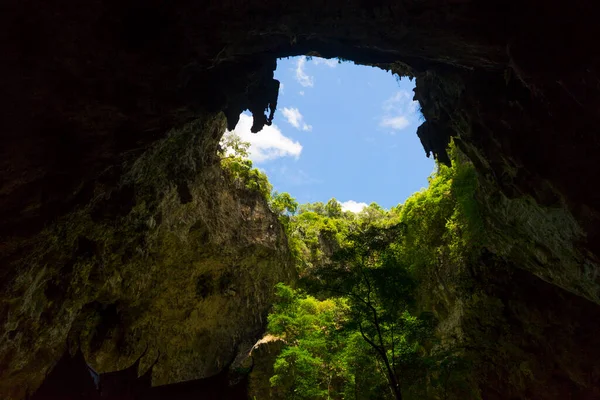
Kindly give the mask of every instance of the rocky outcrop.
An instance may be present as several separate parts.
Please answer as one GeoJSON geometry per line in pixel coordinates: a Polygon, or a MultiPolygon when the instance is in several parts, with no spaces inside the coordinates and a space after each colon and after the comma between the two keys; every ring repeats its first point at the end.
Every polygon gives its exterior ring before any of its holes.
{"type": "MultiPolygon", "coordinates": [[[[600,101],[600,57],[592,38],[600,37],[597,4],[586,0],[568,2],[447,0],[308,1],[149,1],[36,2],[9,0],[0,18],[4,30],[1,86],[4,97],[0,153],[0,324],[1,397],[21,393],[40,379],[47,367],[60,356],[66,334],[80,332],[89,359],[99,367],[129,363],[153,337],[170,354],[155,368],[157,382],[181,379],[218,369],[218,361],[234,343],[237,333],[226,337],[219,332],[257,331],[269,297],[248,296],[255,284],[266,286],[282,277],[283,243],[277,244],[278,226],[259,201],[222,182],[222,173],[209,162],[222,129],[199,129],[193,146],[177,146],[177,135],[165,136],[172,127],[190,129],[196,120],[223,111],[232,127],[241,109],[251,109],[255,117],[254,131],[269,121],[276,104],[277,81],[272,80],[276,57],[310,53],[353,60],[417,78],[416,98],[427,121],[419,132],[426,151],[447,162],[443,145],[454,135],[492,189],[486,196],[504,196],[506,202],[494,203],[513,217],[499,218],[501,231],[511,224],[511,218],[523,222],[518,237],[533,235],[531,251],[519,252],[519,246],[499,241],[498,255],[518,254],[517,268],[541,288],[553,308],[564,295],[597,305],[599,285],[596,263],[600,250],[600,191],[595,183],[600,175],[598,129],[600,101]],[[200,152],[193,157],[181,156],[191,150],[200,152]]],[[[560,312],[558,318],[565,327],[580,324],[581,314],[560,312]]],[[[509,342],[532,343],[533,337],[515,334],[509,342]]],[[[532,289],[516,285],[512,298],[532,289]]],[[[559,376],[572,381],[575,375],[566,372],[559,376]]],[[[565,372],[564,362],[554,367],[565,372]]]]}
{"type": "Polygon", "coordinates": [[[593,333],[599,328],[600,315],[594,277],[580,272],[597,270],[594,258],[576,244],[581,243],[583,233],[571,214],[561,207],[543,207],[528,197],[510,199],[487,184],[483,176],[477,192],[483,225],[476,253],[460,262],[443,262],[431,267],[420,289],[421,306],[439,319],[438,336],[442,339],[439,349],[454,349],[468,364],[467,372],[456,370],[453,378],[463,382],[447,392],[448,398],[475,399],[600,399],[598,387],[600,372],[594,362],[600,355],[593,333]]]}
{"type": "MultiPolygon", "coordinates": [[[[2,398],[21,398],[26,389],[33,390],[63,351],[68,340],[80,343],[90,365],[100,373],[126,368],[147,348],[141,363],[141,372],[160,355],[160,362],[153,369],[153,384],[158,385],[200,378],[215,374],[233,358],[240,344],[261,338],[275,283],[293,281],[294,274],[283,229],[261,194],[236,186],[220,168],[215,146],[225,128],[225,118],[212,116],[197,120],[169,134],[120,170],[115,187],[100,179],[94,183],[94,200],[62,217],[34,238],[35,246],[19,260],[17,276],[1,292],[4,337],[0,349],[1,370],[0,391],[2,398]]],[[[101,178],[115,173],[109,170],[101,178]]]]}
{"type": "Polygon", "coordinates": [[[281,339],[269,334],[267,334],[253,346],[249,354],[249,360],[245,362],[251,365],[251,372],[249,375],[248,394],[250,399],[275,399],[284,397],[285,393],[278,393],[278,388],[271,387],[270,379],[274,374],[274,365],[277,358],[285,346],[285,342],[281,339]]]}

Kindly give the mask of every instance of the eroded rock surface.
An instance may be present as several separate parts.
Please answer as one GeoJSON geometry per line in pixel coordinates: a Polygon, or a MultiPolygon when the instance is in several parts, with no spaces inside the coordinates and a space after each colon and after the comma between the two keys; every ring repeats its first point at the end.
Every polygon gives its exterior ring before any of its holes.
{"type": "Polygon", "coordinates": [[[90,364],[100,373],[126,368],[148,347],[148,352],[142,360],[142,371],[160,354],[160,362],[153,370],[153,384],[157,385],[195,379],[215,374],[234,356],[240,343],[260,339],[276,282],[293,282],[294,274],[283,229],[261,194],[236,186],[220,168],[215,147],[225,127],[224,117],[212,117],[195,121],[169,134],[124,168],[118,184],[114,188],[95,181],[93,201],[56,221],[37,237],[35,249],[19,261],[17,278],[2,292],[5,336],[0,347],[2,363],[1,393],[3,398],[20,398],[28,387],[33,390],[68,343],[80,342],[90,364]]]}

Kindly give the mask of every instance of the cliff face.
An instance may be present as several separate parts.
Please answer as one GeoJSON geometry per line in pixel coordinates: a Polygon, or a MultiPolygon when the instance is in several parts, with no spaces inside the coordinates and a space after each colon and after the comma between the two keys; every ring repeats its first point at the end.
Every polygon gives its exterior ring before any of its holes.
{"type": "Polygon", "coordinates": [[[596,270],[599,266],[580,245],[584,233],[571,214],[561,207],[543,207],[529,197],[509,199],[480,176],[476,193],[483,225],[477,251],[462,263],[442,262],[430,267],[420,289],[420,305],[439,319],[438,334],[442,339],[441,348],[455,348],[472,367],[464,377],[459,370],[454,376],[471,383],[468,393],[453,393],[457,398],[510,399],[549,399],[572,398],[591,399],[600,398],[598,387],[600,371],[593,360],[600,356],[593,333],[599,328],[600,312],[595,295],[595,276],[579,272],[596,270]]]}
{"type": "MultiPolygon", "coordinates": [[[[291,4],[279,1],[94,1],[85,3],[69,0],[40,4],[29,1],[8,0],[0,21],[6,32],[1,43],[5,60],[0,78],[5,99],[1,124],[0,168],[1,396],[17,395],[36,383],[59,354],[68,333],[80,332],[93,365],[101,369],[128,363],[153,339],[168,350],[155,370],[157,383],[211,373],[230,353],[236,339],[259,330],[260,318],[268,306],[267,286],[286,276],[284,245],[279,226],[261,201],[223,182],[221,172],[210,161],[223,126],[198,129],[192,146],[179,146],[175,136],[164,137],[171,128],[191,129],[191,122],[223,110],[231,127],[242,109],[252,110],[257,130],[271,118],[263,111],[276,105],[278,86],[272,75],[277,57],[310,53],[375,65],[417,78],[417,93],[426,121],[418,131],[425,149],[444,161],[449,136],[456,136],[490,188],[485,197],[507,199],[490,203],[502,216],[489,228],[509,234],[513,222],[518,222],[516,242],[499,241],[491,252],[510,262],[519,273],[498,281],[499,290],[522,311],[534,307],[542,325],[558,320],[562,326],[588,326],[583,315],[565,310],[548,316],[539,300],[524,296],[539,287],[549,308],[568,306],[596,313],[598,301],[597,259],[600,252],[600,193],[596,184],[600,167],[593,156],[599,152],[600,56],[590,40],[600,36],[596,3],[582,0],[563,3],[527,1],[323,1],[310,0],[291,4]]],[[[507,341],[531,348],[539,338],[515,332],[507,341]]],[[[577,381],[561,362],[554,365],[562,379],[577,381]]],[[[553,376],[539,377],[540,387],[553,376]]],[[[508,319],[509,327],[520,322],[508,319]]]]}
{"type": "Polygon", "coordinates": [[[176,382],[213,375],[261,336],[274,286],[279,281],[290,282],[294,277],[283,229],[261,194],[237,187],[220,168],[215,147],[225,127],[223,118],[214,116],[197,120],[169,134],[120,170],[117,184],[102,180],[116,174],[109,170],[94,183],[94,198],[90,203],[62,217],[34,238],[33,251],[19,259],[15,278],[2,293],[4,338],[0,347],[2,370],[0,390],[3,398],[20,398],[28,387],[34,389],[68,343],[80,342],[89,363],[100,372],[126,368],[148,348],[141,365],[142,371],[160,355],[160,363],[153,369],[153,385],[176,382]]]}
{"type": "Polygon", "coordinates": [[[446,310],[450,313],[441,319],[440,335],[463,350],[473,369],[470,376],[474,385],[473,396],[459,396],[455,398],[511,399],[595,399],[600,398],[598,387],[599,371],[595,360],[600,354],[593,332],[597,331],[600,314],[596,305],[547,283],[520,269],[518,265],[487,252],[474,266],[471,274],[461,277],[462,284],[457,286],[445,284],[449,291],[457,296],[446,310]]]}

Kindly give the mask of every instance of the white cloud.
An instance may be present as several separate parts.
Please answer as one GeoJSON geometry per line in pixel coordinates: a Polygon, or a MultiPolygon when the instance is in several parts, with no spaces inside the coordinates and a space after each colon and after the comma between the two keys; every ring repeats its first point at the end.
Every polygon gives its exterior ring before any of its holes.
{"type": "Polygon", "coordinates": [[[390,128],[395,130],[399,130],[403,129],[409,125],[409,123],[408,119],[404,116],[395,116],[397,117],[384,116],[380,122],[380,126],[390,128]]]}
{"type": "Polygon", "coordinates": [[[335,68],[338,64],[338,60],[334,59],[329,59],[318,57],[314,57],[313,56],[312,61],[314,65],[325,65],[331,68],[335,68]]]}
{"type": "Polygon", "coordinates": [[[280,94],[284,94],[284,90],[285,86],[284,83],[280,83],[279,92],[280,94]]]}
{"type": "Polygon", "coordinates": [[[401,90],[397,92],[383,103],[382,107],[383,113],[380,119],[380,127],[389,128],[395,131],[401,130],[410,125],[410,119],[416,115],[418,111],[418,102],[412,100],[412,94],[408,91],[401,90]]]}
{"type": "Polygon", "coordinates": [[[350,211],[354,213],[358,213],[358,212],[362,211],[362,209],[368,206],[368,204],[363,202],[357,202],[353,200],[350,200],[345,202],[341,202],[342,210],[345,211],[350,211]]]}
{"type": "Polygon", "coordinates": [[[314,83],[313,77],[306,74],[304,68],[307,60],[305,56],[301,56],[303,57],[299,57],[296,65],[295,74],[296,79],[302,86],[307,87],[313,87],[314,83]]]}
{"type": "Polygon", "coordinates": [[[289,123],[296,128],[306,131],[312,131],[312,126],[306,123],[303,116],[297,108],[290,108],[284,107],[281,111],[283,115],[286,119],[288,123],[289,123]]]}
{"type": "Polygon", "coordinates": [[[303,95],[304,97],[305,93],[304,91],[300,91],[299,93],[302,97],[303,95]]]}
{"type": "Polygon", "coordinates": [[[239,122],[233,132],[240,136],[241,140],[245,142],[249,142],[251,145],[249,149],[249,157],[253,162],[258,163],[283,157],[291,156],[297,158],[301,155],[302,148],[301,144],[283,135],[276,125],[266,126],[258,133],[251,133],[251,128],[253,121],[252,116],[245,114],[241,114],[239,122]]]}
{"type": "Polygon", "coordinates": [[[283,115],[290,124],[299,129],[300,128],[300,124],[303,118],[302,114],[301,114],[297,108],[290,108],[284,107],[281,111],[283,115]]]}
{"type": "MultiPolygon", "coordinates": [[[[308,75],[305,69],[307,61],[307,56],[302,56],[298,58],[295,70],[295,79],[304,87],[314,87],[314,76],[308,75]]],[[[334,69],[337,66],[338,62],[336,59],[328,59],[317,57],[312,57],[312,64],[316,66],[320,65],[324,65],[334,69]]],[[[300,94],[303,95],[303,92],[300,94]]]]}

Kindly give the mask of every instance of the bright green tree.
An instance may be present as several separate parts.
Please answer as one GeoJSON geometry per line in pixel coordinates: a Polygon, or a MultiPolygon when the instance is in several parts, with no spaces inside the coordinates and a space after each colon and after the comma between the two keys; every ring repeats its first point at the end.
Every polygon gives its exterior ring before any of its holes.
{"type": "Polygon", "coordinates": [[[272,187],[266,175],[258,169],[253,167],[252,161],[248,159],[250,143],[242,141],[240,137],[233,132],[226,132],[220,143],[219,155],[221,159],[221,166],[228,174],[235,184],[257,192],[263,195],[265,199],[269,200],[271,195],[272,187]]]}
{"type": "Polygon", "coordinates": [[[294,215],[297,211],[298,207],[298,203],[288,192],[278,193],[276,190],[271,196],[270,205],[273,212],[280,216],[284,215],[289,216],[294,215]]]}
{"type": "Polygon", "coordinates": [[[386,210],[374,202],[359,213],[341,212],[341,205],[335,200],[298,205],[287,193],[274,193],[270,205],[284,222],[290,248],[295,257],[301,286],[308,293],[281,285],[277,287],[277,301],[269,318],[269,332],[283,338],[286,344],[274,365],[275,372],[271,382],[278,399],[345,399],[364,400],[387,399],[434,399],[471,398],[472,391],[469,381],[469,366],[460,352],[435,338],[435,320],[431,315],[416,310],[435,309],[439,314],[448,300],[440,297],[449,293],[441,276],[448,276],[444,269],[460,270],[476,257],[483,232],[476,198],[477,178],[472,165],[461,161],[456,149],[451,149],[452,167],[440,166],[430,179],[429,188],[414,194],[405,203],[386,210]],[[425,295],[435,292],[437,297],[425,295]]]}
{"type": "Polygon", "coordinates": [[[326,215],[326,212],[324,203],[320,202],[315,202],[313,203],[308,203],[300,205],[299,209],[299,213],[309,212],[313,212],[319,215],[324,216],[326,215]]]}
{"type": "Polygon", "coordinates": [[[388,216],[386,210],[376,203],[372,202],[369,206],[365,207],[358,215],[361,220],[362,221],[367,224],[372,224],[384,219],[388,216]]]}
{"type": "Polygon", "coordinates": [[[340,302],[333,300],[320,301],[311,296],[298,292],[280,283],[276,288],[278,300],[268,320],[268,328],[269,332],[283,339],[287,344],[277,359],[274,366],[275,375],[271,379],[271,383],[285,399],[319,399],[338,398],[337,391],[332,382],[341,375],[339,360],[337,356],[343,346],[343,341],[338,331],[344,319],[343,306],[340,302]]]}
{"type": "Polygon", "coordinates": [[[403,235],[404,227],[401,223],[389,228],[378,228],[370,225],[366,230],[350,234],[343,249],[336,254],[333,263],[317,270],[315,274],[316,280],[326,292],[346,298],[349,306],[350,314],[348,326],[359,332],[362,338],[372,349],[381,363],[387,379],[390,391],[395,399],[402,399],[402,386],[409,386],[414,379],[415,371],[421,369],[423,362],[421,355],[424,342],[433,339],[433,325],[431,319],[412,316],[409,311],[414,301],[413,297],[416,283],[408,271],[401,263],[394,244],[398,236],[403,235]],[[410,373],[411,380],[403,380],[403,375],[410,373]]]}
{"type": "Polygon", "coordinates": [[[338,218],[342,216],[342,207],[340,203],[334,198],[332,198],[326,203],[325,208],[325,212],[328,217],[334,218],[338,218]]]}
{"type": "Polygon", "coordinates": [[[232,131],[227,131],[223,136],[220,142],[219,147],[219,155],[221,158],[230,157],[238,157],[244,159],[248,158],[249,154],[250,142],[244,142],[239,135],[232,131]]]}

